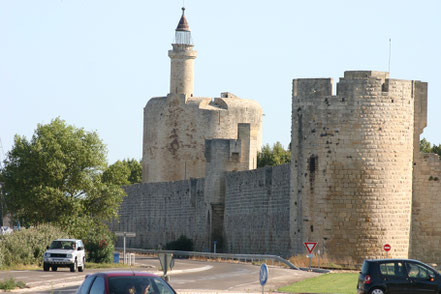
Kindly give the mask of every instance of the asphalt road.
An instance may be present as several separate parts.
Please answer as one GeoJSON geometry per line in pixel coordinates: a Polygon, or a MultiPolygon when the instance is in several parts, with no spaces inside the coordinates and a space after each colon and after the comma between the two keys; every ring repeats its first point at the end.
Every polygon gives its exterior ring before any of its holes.
{"type": "MultiPolygon", "coordinates": [[[[175,290],[179,293],[212,292],[226,292],[261,293],[262,289],[259,283],[259,274],[260,266],[240,263],[213,262],[184,260],[176,260],[174,269],[169,273],[170,277],[170,283],[175,290]]],[[[60,268],[57,272],[29,271],[0,272],[0,279],[11,276],[18,280],[24,281],[33,288],[14,292],[22,293],[51,294],[74,294],[83,280],[86,274],[104,270],[90,270],[86,268],[85,273],[72,273],[67,269],[60,268]]],[[[271,291],[276,290],[280,287],[318,274],[275,267],[269,267],[269,277],[268,282],[265,286],[266,291],[271,291]]],[[[159,263],[157,259],[147,258],[137,258],[137,263],[139,266],[135,269],[161,274],[157,270],[159,263]]]]}

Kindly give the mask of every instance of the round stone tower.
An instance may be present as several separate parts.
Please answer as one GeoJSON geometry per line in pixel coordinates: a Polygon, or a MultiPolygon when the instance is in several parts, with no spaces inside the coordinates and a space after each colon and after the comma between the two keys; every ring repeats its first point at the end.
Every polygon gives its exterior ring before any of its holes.
{"type": "Polygon", "coordinates": [[[144,109],[143,160],[143,183],[176,181],[192,178],[201,178],[206,176],[206,162],[212,162],[209,174],[218,174],[224,172],[219,166],[224,166],[228,170],[249,170],[257,167],[257,151],[260,150],[261,141],[262,110],[258,102],[239,98],[228,92],[222,93],[220,98],[202,97],[193,97],[194,73],[194,61],[196,56],[191,39],[191,32],[183,10],[182,15],[175,33],[175,40],[169,53],[171,59],[170,92],[166,97],[155,97],[150,99],[144,109]],[[217,139],[224,140],[223,145],[212,141],[217,139]],[[225,164],[219,164],[219,157],[225,158],[225,164]],[[212,147],[222,145],[222,150],[212,147]]]}
{"type": "Polygon", "coordinates": [[[193,47],[191,37],[191,32],[185,16],[185,8],[182,8],[182,15],[175,32],[175,41],[172,45],[173,49],[169,50],[168,54],[171,60],[170,93],[177,94],[185,94],[190,97],[193,96],[194,88],[194,61],[197,55],[197,52],[193,50],[193,47]]]}
{"type": "Polygon", "coordinates": [[[394,80],[388,78],[388,73],[365,71],[345,72],[337,86],[337,96],[332,96],[332,79],[297,79],[293,81],[291,186],[292,192],[291,214],[293,251],[303,253],[303,242],[314,241],[319,243],[318,249],[329,256],[337,258],[341,261],[360,262],[364,259],[386,257],[383,247],[387,242],[392,248],[388,257],[408,258],[412,193],[412,175],[414,116],[414,81],[394,80]]]}

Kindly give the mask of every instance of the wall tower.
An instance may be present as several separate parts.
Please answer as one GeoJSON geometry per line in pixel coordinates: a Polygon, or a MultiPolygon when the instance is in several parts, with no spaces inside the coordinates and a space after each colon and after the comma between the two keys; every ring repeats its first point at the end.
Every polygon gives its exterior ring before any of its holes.
{"type": "Polygon", "coordinates": [[[387,242],[392,245],[391,257],[407,258],[409,253],[410,222],[412,199],[412,166],[414,142],[414,101],[419,93],[415,90],[422,82],[389,79],[388,73],[369,71],[347,71],[337,84],[337,96],[332,96],[332,79],[297,79],[293,81],[292,132],[292,164],[291,169],[292,209],[291,232],[293,249],[300,253],[303,249],[302,241],[319,241],[321,251],[337,258],[351,258],[358,263],[364,258],[378,258],[383,256],[382,246],[387,242]]]}
{"type": "Polygon", "coordinates": [[[228,92],[222,93],[220,98],[202,97],[194,97],[194,63],[197,53],[193,49],[190,29],[183,8],[181,17],[175,32],[175,40],[168,54],[171,60],[170,83],[170,92],[167,96],[151,98],[144,109],[143,160],[143,182],[163,182],[205,177],[206,163],[206,140],[240,140],[241,152],[236,154],[238,161],[233,164],[221,165],[230,170],[249,170],[257,167],[257,151],[260,150],[261,140],[262,109],[257,102],[240,98],[228,92]],[[239,124],[249,124],[249,137],[245,139],[239,139],[239,124]]]}

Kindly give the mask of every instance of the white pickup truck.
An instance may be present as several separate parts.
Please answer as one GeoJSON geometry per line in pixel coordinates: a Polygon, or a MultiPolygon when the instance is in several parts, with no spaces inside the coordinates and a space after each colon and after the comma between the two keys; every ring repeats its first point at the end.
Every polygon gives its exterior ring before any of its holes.
{"type": "Polygon", "coordinates": [[[84,245],[82,241],[77,239],[57,239],[52,242],[50,246],[47,247],[47,251],[44,253],[43,268],[44,271],[49,271],[49,267],[54,271],[56,271],[58,267],[69,267],[71,272],[74,272],[78,269],[81,273],[85,268],[85,254],[84,245]]]}

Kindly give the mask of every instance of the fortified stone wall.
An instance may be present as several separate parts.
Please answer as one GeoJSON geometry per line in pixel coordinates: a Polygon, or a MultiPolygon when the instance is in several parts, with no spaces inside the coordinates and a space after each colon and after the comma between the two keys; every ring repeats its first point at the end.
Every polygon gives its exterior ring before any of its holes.
{"type": "Polygon", "coordinates": [[[238,124],[247,122],[250,126],[250,148],[246,157],[242,158],[245,163],[241,165],[241,169],[254,169],[257,165],[255,158],[261,145],[261,134],[262,112],[261,108],[257,102],[251,100],[241,99],[229,93],[223,93],[221,98],[201,98],[189,97],[183,94],[170,94],[166,97],[154,98],[150,99],[144,110],[143,166],[143,182],[162,182],[205,177],[206,160],[205,162],[205,139],[238,139],[238,124]]]}
{"type": "Polygon", "coordinates": [[[410,253],[411,257],[425,262],[441,264],[441,170],[441,161],[439,156],[435,154],[425,154],[419,153],[414,162],[414,173],[412,219],[411,248],[410,253]]]}
{"type": "MultiPolygon", "coordinates": [[[[136,238],[127,238],[126,242],[128,247],[142,248],[157,248],[177,239],[183,234],[194,241],[195,250],[205,250],[209,247],[208,243],[209,227],[208,210],[204,200],[204,179],[192,179],[183,181],[160,183],[138,184],[127,186],[125,189],[128,195],[124,199],[119,211],[120,218],[119,222],[116,222],[111,225],[111,231],[117,231],[136,232],[136,238]]],[[[122,246],[122,238],[118,238],[117,246],[122,246]]]]}
{"type": "Polygon", "coordinates": [[[233,253],[266,254],[275,254],[285,256],[290,256],[290,230],[289,217],[290,213],[289,200],[290,165],[286,164],[281,166],[260,168],[256,170],[228,173],[226,177],[225,217],[224,221],[225,237],[224,243],[226,251],[233,253]]]}
{"type": "Polygon", "coordinates": [[[392,247],[391,257],[408,257],[412,192],[412,175],[414,108],[414,81],[389,80],[387,73],[373,72],[346,72],[337,87],[337,96],[332,96],[332,79],[298,79],[293,81],[292,136],[292,155],[291,178],[292,182],[291,217],[291,231],[293,250],[298,253],[304,252],[302,243],[306,241],[315,241],[319,243],[319,249],[331,256],[341,259],[348,257],[358,263],[365,258],[378,258],[383,256],[382,246],[388,242],[392,247]]]}
{"type": "MultiPolygon", "coordinates": [[[[216,214],[220,213],[217,208],[222,201],[211,203],[206,202],[211,199],[210,195],[204,195],[204,190],[211,191],[205,187],[206,179],[196,179],[174,182],[137,184],[126,187],[127,195],[124,199],[119,212],[120,221],[111,225],[112,231],[119,231],[136,232],[136,238],[127,238],[127,246],[141,248],[157,248],[177,239],[181,235],[185,235],[194,241],[195,250],[203,251],[211,249],[212,241],[218,241],[218,246],[224,245],[224,251],[238,253],[256,253],[279,254],[287,257],[290,253],[289,220],[289,178],[290,171],[289,164],[280,166],[263,168],[251,171],[234,172],[226,173],[224,186],[225,204],[221,206],[225,232],[222,237],[215,234],[219,231],[217,218],[216,214]]],[[[122,241],[120,237],[116,246],[122,246],[122,241]]]]}
{"type": "Polygon", "coordinates": [[[410,257],[427,262],[441,263],[441,214],[438,212],[441,211],[441,159],[435,154],[425,154],[419,152],[419,147],[420,135],[426,126],[427,118],[427,83],[418,83],[415,89],[416,96],[415,103],[415,121],[414,144],[413,185],[412,212],[411,244],[410,257]]]}

